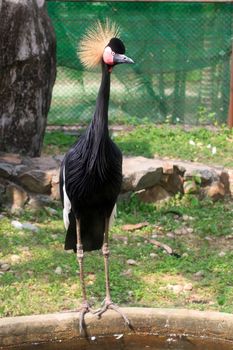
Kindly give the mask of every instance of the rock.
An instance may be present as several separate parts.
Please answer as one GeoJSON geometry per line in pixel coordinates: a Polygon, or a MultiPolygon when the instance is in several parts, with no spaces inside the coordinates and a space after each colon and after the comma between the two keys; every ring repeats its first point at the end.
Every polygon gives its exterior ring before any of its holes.
{"type": "Polygon", "coordinates": [[[56,162],[57,162],[59,167],[60,167],[61,164],[64,158],[64,155],[56,155],[53,157],[56,162]]]}
{"type": "Polygon", "coordinates": [[[10,256],[10,259],[12,263],[16,263],[20,262],[21,258],[19,255],[14,254],[10,256]]]}
{"type": "MultiPolygon", "coordinates": [[[[180,162],[177,166],[171,161],[168,165],[167,161],[159,159],[149,159],[142,157],[133,157],[131,158],[124,158],[124,164],[123,169],[124,179],[120,198],[128,201],[132,193],[136,191],[139,198],[145,202],[153,202],[165,200],[177,192],[192,193],[200,192],[201,195],[209,195],[215,200],[222,198],[224,195],[233,193],[233,172],[229,169],[223,169],[213,168],[206,166],[206,170],[202,165],[195,164],[188,162],[180,162]],[[195,176],[200,176],[200,183],[195,183],[195,176]],[[215,180],[220,176],[221,173],[221,179],[224,183],[215,180]],[[211,183],[206,187],[201,187],[202,184],[211,183]]],[[[30,158],[11,155],[5,155],[0,153],[0,164],[3,164],[2,170],[4,169],[3,176],[7,177],[7,179],[0,176],[0,204],[6,205],[10,202],[13,211],[22,208],[26,203],[28,207],[36,210],[41,208],[50,207],[52,201],[59,200],[59,162],[53,157],[30,158]],[[19,180],[20,183],[13,183],[16,175],[19,180]],[[7,180],[11,175],[11,183],[7,180]]],[[[195,219],[184,214],[183,221],[187,222],[195,219]]],[[[49,215],[56,215],[52,208],[46,209],[49,215]]],[[[177,232],[176,234],[192,233],[189,228],[186,232],[177,232]]]]}
{"type": "Polygon", "coordinates": [[[5,272],[10,270],[10,265],[6,263],[2,263],[4,264],[1,264],[0,269],[1,271],[5,272]]]}
{"type": "Polygon", "coordinates": [[[26,222],[22,224],[22,228],[28,230],[35,232],[38,232],[39,230],[39,228],[38,227],[34,225],[29,222],[26,222]]]}
{"type": "Polygon", "coordinates": [[[51,181],[51,197],[56,200],[60,200],[60,196],[59,181],[59,174],[57,171],[57,174],[53,175],[51,181]]]}
{"type": "Polygon", "coordinates": [[[50,207],[44,207],[45,211],[51,216],[57,215],[58,213],[59,212],[55,209],[50,207]]]}
{"type": "Polygon", "coordinates": [[[150,253],[150,257],[153,258],[155,258],[159,256],[155,253],[150,253]]]}
{"type": "Polygon", "coordinates": [[[6,194],[8,201],[11,206],[11,211],[14,212],[18,210],[23,208],[28,199],[28,195],[27,193],[22,187],[11,182],[7,185],[6,190],[6,194]]]}
{"type": "Polygon", "coordinates": [[[175,235],[171,232],[169,232],[165,235],[169,238],[174,239],[175,237],[175,235]]]}
{"type": "Polygon", "coordinates": [[[154,159],[149,159],[142,157],[132,157],[128,158],[123,158],[123,171],[124,177],[123,182],[123,186],[122,188],[123,192],[132,191],[139,191],[139,190],[152,187],[159,183],[160,179],[162,178],[163,170],[161,162],[154,159]]]}
{"type": "Polygon", "coordinates": [[[203,238],[207,241],[211,241],[209,242],[213,241],[213,238],[209,237],[210,236],[206,236],[203,238]]]}
{"type": "Polygon", "coordinates": [[[0,163],[0,177],[2,177],[8,179],[14,174],[14,169],[12,165],[10,164],[4,163],[0,163]]]}
{"type": "Polygon", "coordinates": [[[207,166],[205,167],[207,168],[203,168],[203,165],[199,166],[198,166],[194,164],[192,166],[188,168],[185,174],[185,180],[191,180],[200,179],[200,184],[203,186],[205,186],[212,183],[213,181],[217,181],[219,180],[219,176],[216,171],[216,170],[207,166]]]}
{"type": "Polygon", "coordinates": [[[175,235],[186,235],[188,233],[187,228],[183,227],[179,228],[178,228],[174,230],[175,235]]]}
{"type": "Polygon", "coordinates": [[[183,290],[183,286],[181,285],[174,285],[172,289],[174,293],[178,294],[182,292],[183,290]]]}
{"type": "Polygon", "coordinates": [[[186,253],[186,252],[182,254],[182,258],[185,258],[189,256],[188,253],[186,253]]]}
{"type": "Polygon", "coordinates": [[[59,275],[63,274],[62,273],[62,269],[59,265],[55,270],[54,272],[59,275]]]}
{"type": "Polygon", "coordinates": [[[124,271],[120,274],[123,276],[130,277],[132,276],[132,269],[128,269],[124,271]]]}
{"type": "Polygon", "coordinates": [[[194,272],[193,278],[194,276],[194,279],[198,280],[202,279],[205,275],[204,271],[201,270],[199,271],[195,273],[194,272]]]}
{"type": "Polygon", "coordinates": [[[52,198],[50,196],[46,195],[32,195],[31,193],[30,198],[28,204],[29,207],[36,210],[38,209],[45,208],[43,207],[47,206],[53,202],[52,198]]]}
{"type": "Polygon", "coordinates": [[[138,265],[138,263],[136,261],[132,259],[128,259],[127,262],[128,265],[138,265]]]}
{"type": "Polygon", "coordinates": [[[189,284],[184,285],[183,290],[185,291],[189,291],[193,290],[193,286],[192,283],[187,283],[189,284]]]}
{"type": "Polygon", "coordinates": [[[39,231],[38,227],[37,227],[34,225],[28,222],[24,223],[23,224],[16,220],[13,220],[12,219],[11,224],[14,228],[22,230],[23,229],[30,230],[34,232],[38,232],[39,231]]]}
{"type": "Polygon", "coordinates": [[[163,175],[161,179],[160,184],[166,191],[173,194],[182,193],[183,193],[183,173],[180,172],[177,167],[174,166],[173,168],[173,172],[169,174],[165,173],[163,173],[163,175]]]}
{"type": "Polygon", "coordinates": [[[19,180],[22,185],[27,189],[32,192],[41,194],[50,193],[51,181],[51,174],[48,173],[50,172],[46,172],[39,170],[32,170],[27,172],[26,172],[19,176],[19,180]]]}
{"type": "Polygon", "coordinates": [[[22,229],[23,227],[22,223],[20,223],[20,222],[16,220],[12,220],[11,223],[12,226],[17,229],[22,229]]]}
{"type": "Polygon", "coordinates": [[[187,227],[186,230],[188,234],[192,234],[194,231],[194,229],[190,227],[187,227]]]}
{"type": "Polygon", "coordinates": [[[31,164],[30,167],[32,169],[37,169],[47,173],[52,177],[57,174],[59,175],[59,165],[57,161],[51,156],[45,156],[41,157],[35,157],[30,159],[31,164]]]}
{"type": "Polygon", "coordinates": [[[227,171],[225,171],[224,178],[225,182],[223,181],[221,181],[225,184],[224,185],[226,184],[225,188],[228,189],[228,194],[229,194],[233,195],[233,170],[231,169],[227,169],[227,171]]]}
{"type": "Polygon", "coordinates": [[[203,187],[204,186],[213,182],[219,180],[219,177],[215,170],[211,169],[203,169],[199,171],[201,179],[201,183],[203,187]]]}
{"type": "Polygon", "coordinates": [[[150,188],[155,185],[159,182],[162,176],[162,168],[157,168],[159,169],[148,169],[147,171],[141,172],[137,172],[134,177],[134,179],[132,183],[132,188],[133,186],[134,191],[138,191],[138,190],[150,188]]]}
{"type": "Polygon", "coordinates": [[[198,188],[196,182],[192,180],[188,180],[190,181],[185,181],[184,184],[183,189],[185,194],[194,194],[198,192],[198,188]]]}
{"type": "Polygon", "coordinates": [[[19,154],[11,153],[0,152],[0,163],[7,163],[11,164],[15,166],[20,165],[22,162],[22,158],[19,154]]]}
{"type": "Polygon", "coordinates": [[[183,290],[183,286],[178,284],[179,285],[168,285],[167,288],[168,289],[172,291],[176,294],[180,294],[183,290]]]}
{"type": "Polygon", "coordinates": [[[182,218],[183,218],[183,221],[193,221],[194,219],[194,218],[185,214],[184,214],[182,218]]]}
{"type": "Polygon", "coordinates": [[[208,187],[206,187],[205,192],[206,196],[208,196],[210,198],[214,201],[221,199],[223,199],[225,195],[225,191],[224,186],[221,182],[214,182],[208,187]]]}
{"type": "Polygon", "coordinates": [[[218,254],[219,257],[223,257],[227,254],[223,251],[222,251],[218,254]]]}
{"type": "Polygon", "coordinates": [[[163,166],[163,174],[169,175],[173,174],[174,170],[173,165],[172,163],[165,163],[163,166]]]}
{"type": "Polygon", "coordinates": [[[164,189],[164,188],[159,185],[156,185],[156,186],[136,192],[139,199],[143,201],[144,202],[148,202],[150,203],[158,201],[166,200],[172,196],[164,189]]]}

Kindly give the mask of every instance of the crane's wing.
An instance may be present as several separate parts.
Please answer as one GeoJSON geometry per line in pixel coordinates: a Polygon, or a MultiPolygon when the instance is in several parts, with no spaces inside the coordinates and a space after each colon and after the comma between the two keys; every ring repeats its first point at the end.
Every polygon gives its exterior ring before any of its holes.
{"type": "Polygon", "coordinates": [[[110,228],[113,224],[115,220],[116,214],[116,208],[117,210],[116,204],[115,204],[110,217],[109,222],[109,226],[110,228]]]}
{"type": "Polygon", "coordinates": [[[65,228],[66,228],[67,231],[70,223],[69,219],[69,215],[71,212],[71,203],[66,191],[65,180],[65,164],[62,165],[60,172],[60,191],[63,207],[63,219],[65,228]]]}

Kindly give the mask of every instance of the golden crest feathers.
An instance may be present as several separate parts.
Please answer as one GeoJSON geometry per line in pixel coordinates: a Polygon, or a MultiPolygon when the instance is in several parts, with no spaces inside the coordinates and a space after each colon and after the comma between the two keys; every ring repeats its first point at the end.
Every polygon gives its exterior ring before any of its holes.
{"type": "Polygon", "coordinates": [[[115,23],[107,19],[105,23],[102,24],[100,21],[97,21],[92,28],[89,29],[84,35],[79,44],[78,53],[80,60],[83,65],[88,68],[92,68],[96,66],[101,62],[104,50],[111,38],[119,36],[119,29],[115,23]]]}

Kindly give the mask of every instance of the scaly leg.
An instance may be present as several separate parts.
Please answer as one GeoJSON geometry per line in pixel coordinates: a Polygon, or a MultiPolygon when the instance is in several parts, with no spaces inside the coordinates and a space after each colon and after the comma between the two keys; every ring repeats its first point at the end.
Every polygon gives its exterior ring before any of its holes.
{"type": "Polygon", "coordinates": [[[83,257],[84,259],[83,248],[81,241],[80,225],[80,221],[76,219],[77,239],[77,260],[79,264],[80,274],[80,282],[82,291],[82,295],[83,299],[81,307],[79,308],[80,314],[79,326],[80,328],[80,335],[84,329],[85,332],[85,323],[84,318],[86,313],[91,312],[93,313],[87,300],[85,283],[84,278],[83,257]]]}
{"type": "Polygon", "coordinates": [[[95,311],[98,317],[102,317],[100,316],[109,309],[112,309],[119,313],[122,317],[127,325],[130,326],[130,323],[128,319],[116,305],[111,301],[110,292],[109,268],[109,254],[110,256],[108,241],[109,243],[109,219],[108,217],[105,221],[105,229],[104,242],[102,247],[102,251],[104,258],[105,275],[106,291],[106,296],[104,302],[104,304],[102,308],[95,311]]]}

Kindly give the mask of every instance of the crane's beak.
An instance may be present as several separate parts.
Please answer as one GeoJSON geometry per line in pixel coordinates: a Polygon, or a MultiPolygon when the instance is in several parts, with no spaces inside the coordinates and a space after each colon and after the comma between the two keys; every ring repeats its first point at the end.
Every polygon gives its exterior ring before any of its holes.
{"type": "Polygon", "coordinates": [[[114,65],[115,64],[121,64],[126,63],[131,64],[135,62],[130,58],[123,54],[118,54],[116,53],[113,58],[114,65]]]}

